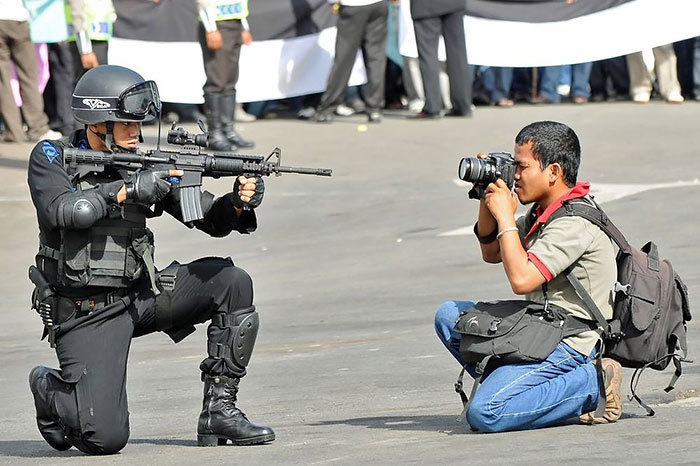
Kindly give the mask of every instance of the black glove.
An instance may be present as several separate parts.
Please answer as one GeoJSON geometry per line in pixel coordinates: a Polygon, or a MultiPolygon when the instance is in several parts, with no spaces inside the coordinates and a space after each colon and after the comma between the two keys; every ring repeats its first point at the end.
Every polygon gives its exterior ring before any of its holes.
{"type": "Polygon", "coordinates": [[[263,199],[265,188],[264,180],[260,177],[255,177],[256,183],[256,187],[253,195],[247,203],[242,200],[239,194],[241,187],[241,185],[238,178],[236,178],[233,189],[234,198],[233,200],[234,206],[241,209],[246,208],[254,209],[260,205],[263,199]]]}
{"type": "Polygon", "coordinates": [[[144,204],[151,205],[161,200],[167,195],[171,188],[171,184],[163,179],[169,177],[169,170],[142,170],[133,174],[127,182],[126,185],[127,199],[131,199],[144,204]]]}

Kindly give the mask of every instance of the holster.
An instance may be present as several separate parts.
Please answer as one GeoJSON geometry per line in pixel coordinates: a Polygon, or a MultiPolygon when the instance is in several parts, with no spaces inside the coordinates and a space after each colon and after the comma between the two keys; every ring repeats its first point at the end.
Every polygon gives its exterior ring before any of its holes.
{"type": "Polygon", "coordinates": [[[38,268],[34,266],[30,266],[29,271],[29,278],[35,286],[32,296],[32,309],[36,311],[41,318],[44,325],[44,330],[41,339],[48,337],[51,348],[55,347],[55,336],[60,324],[71,318],[76,312],[75,307],[72,302],[56,295],[52,286],[38,268]]]}

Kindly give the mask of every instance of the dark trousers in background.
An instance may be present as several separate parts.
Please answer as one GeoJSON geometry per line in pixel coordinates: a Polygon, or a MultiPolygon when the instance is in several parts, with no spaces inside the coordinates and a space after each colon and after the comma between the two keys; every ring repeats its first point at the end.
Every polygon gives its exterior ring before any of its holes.
{"type": "Polygon", "coordinates": [[[591,90],[591,94],[595,100],[608,98],[616,96],[629,96],[629,75],[625,57],[622,56],[594,62],[589,81],[591,90]]]}
{"type": "Polygon", "coordinates": [[[217,21],[217,28],[221,32],[223,44],[221,49],[213,51],[207,47],[204,28],[200,27],[199,41],[202,49],[206,81],[203,88],[205,94],[228,95],[234,95],[239,73],[239,61],[242,42],[242,26],[240,20],[217,21]]]}
{"type": "MultiPolygon", "coordinates": [[[[69,42],[72,56],[73,68],[73,89],[78,81],[87,70],[82,66],[81,57],[76,42],[69,42]]],[[[108,41],[97,41],[93,40],[91,43],[93,51],[97,58],[99,65],[103,65],[108,64],[108,41]]]]}
{"type": "Polygon", "coordinates": [[[337,26],[337,36],[335,46],[335,55],[325,91],[318,108],[319,112],[332,111],[343,100],[357,52],[361,48],[363,53],[368,82],[363,89],[363,95],[368,112],[381,110],[384,106],[384,99],[386,60],[387,23],[388,11],[386,2],[382,1],[370,5],[362,6],[341,6],[337,26]]]}
{"type": "Polygon", "coordinates": [[[58,130],[64,135],[68,135],[78,128],[78,122],[72,117],[71,104],[75,72],[73,55],[70,43],[66,42],[48,43],[48,59],[50,71],[50,79],[44,92],[44,104],[46,112],[52,123],[52,128],[58,130]]]}
{"type": "MultiPolygon", "coordinates": [[[[93,454],[109,454],[120,450],[127,442],[129,435],[129,417],[126,388],[126,372],[128,355],[132,338],[160,331],[176,331],[210,320],[215,313],[228,313],[251,306],[253,298],[252,282],[247,273],[224,258],[205,258],[179,267],[169,306],[160,306],[146,279],[140,283],[132,294],[89,315],[72,319],[62,325],[57,338],[56,351],[61,370],[52,370],[48,375],[51,407],[72,444],[82,451],[93,454]]],[[[207,356],[199,366],[206,375],[221,375],[229,377],[243,377],[246,368],[229,365],[226,359],[207,356]]],[[[212,343],[230,344],[233,336],[211,323],[208,330],[208,340],[212,343]]],[[[170,386],[171,380],[165,379],[160,382],[165,389],[170,386]]]]}
{"type": "Polygon", "coordinates": [[[442,111],[443,104],[440,92],[438,49],[440,34],[444,37],[446,52],[446,63],[450,86],[450,95],[453,111],[462,114],[471,114],[472,92],[472,75],[468,66],[464,30],[464,11],[458,11],[440,16],[414,19],[414,26],[420,67],[425,95],[425,105],[423,111],[430,114],[436,114],[442,111]]]}
{"type": "Polygon", "coordinates": [[[44,112],[43,99],[38,89],[38,68],[35,48],[30,36],[29,23],[6,20],[0,20],[0,114],[6,128],[6,141],[23,142],[25,138],[20,110],[16,105],[11,86],[11,62],[15,65],[22,101],[22,112],[28,127],[28,135],[30,139],[37,139],[48,130],[48,118],[44,112]]]}

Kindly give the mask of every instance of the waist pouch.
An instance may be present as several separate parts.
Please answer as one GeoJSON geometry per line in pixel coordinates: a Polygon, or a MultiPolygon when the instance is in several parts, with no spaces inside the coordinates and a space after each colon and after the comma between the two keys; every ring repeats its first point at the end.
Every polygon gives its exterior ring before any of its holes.
{"type": "MultiPolygon", "coordinates": [[[[461,335],[460,352],[465,365],[475,365],[477,376],[469,399],[473,398],[477,386],[487,366],[495,367],[499,365],[543,361],[552,353],[563,338],[595,328],[595,324],[576,319],[564,310],[556,306],[521,300],[507,300],[503,301],[479,302],[472,308],[460,314],[453,329],[461,335]]],[[[465,406],[465,413],[468,408],[468,400],[462,389],[463,368],[455,387],[465,406]]]]}
{"type": "Polygon", "coordinates": [[[479,302],[473,307],[459,316],[454,329],[461,334],[460,352],[465,363],[479,365],[486,358],[499,365],[523,362],[538,362],[547,358],[563,338],[591,329],[591,325],[574,318],[561,308],[551,305],[545,306],[537,302],[518,300],[479,302]]]}

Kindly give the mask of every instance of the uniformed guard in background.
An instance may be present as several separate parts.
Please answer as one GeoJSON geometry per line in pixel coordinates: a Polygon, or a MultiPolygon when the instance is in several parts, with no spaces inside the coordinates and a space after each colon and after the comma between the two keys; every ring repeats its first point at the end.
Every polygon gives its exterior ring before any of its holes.
{"type": "MultiPolygon", "coordinates": [[[[193,325],[209,321],[207,336],[207,355],[200,364],[204,389],[204,402],[197,429],[199,446],[223,445],[228,441],[240,445],[270,442],[276,437],[272,429],[252,424],[236,406],[239,381],[246,373],[258,330],[259,315],[253,306],[252,280],[228,258],[209,257],[186,264],[173,263],[161,271],[155,269],[153,236],[145,220],[165,211],[181,220],[179,198],[170,183],[183,174],[181,170],[117,170],[106,167],[104,172],[78,170],[64,158],[64,146],[106,151],[137,152],[141,138],[141,122],[151,119],[161,106],[155,83],[124,67],[105,65],[89,70],[74,89],[72,107],[75,118],[86,126],[63,141],[40,141],[31,152],[27,179],[38,219],[40,247],[29,275],[36,287],[32,304],[42,317],[48,337],[57,354],[60,370],[39,366],[30,371],[29,382],[34,398],[38,428],[46,441],[55,449],[65,450],[73,446],[89,454],[113,454],[124,448],[130,434],[125,386],[127,360],[131,339],[158,331],[165,332],[177,343],[194,331],[193,325]]],[[[206,191],[201,196],[204,218],[187,225],[221,238],[233,231],[246,234],[257,229],[255,208],[261,204],[265,186],[260,178],[237,177],[232,192],[217,198],[206,191]]],[[[173,381],[161,381],[166,390],[173,381]]]]}
{"type": "Polygon", "coordinates": [[[252,148],[254,143],[241,137],[235,129],[236,85],[239,74],[239,60],[242,43],[248,44],[253,41],[246,19],[249,13],[247,0],[197,0],[201,24],[200,33],[200,43],[202,50],[206,80],[203,90],[205,111],[208,127],[208,147],[213,150],[222,151],[231,151],[240,148],[252,148]]]}
{"type": "Polygon", "coordinates": [[[116,14],[111,0],[69,0],[66,4],[66,17],[69,40],[72,50],[74,70],[74,86],[86,70],[108,63],[108,42],[113,32],[113,24],[116,19],[116,14]]]}

